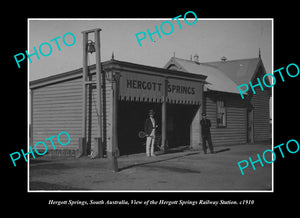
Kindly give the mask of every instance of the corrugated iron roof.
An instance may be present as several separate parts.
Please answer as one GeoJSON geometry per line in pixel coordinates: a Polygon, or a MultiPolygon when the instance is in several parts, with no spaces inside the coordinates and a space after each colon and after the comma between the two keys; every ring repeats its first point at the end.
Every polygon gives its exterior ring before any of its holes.
{"type": "Polygon", "coordinates": [[[205,64],[216,67],[224,73],[233,81],[238,85],[244,84],[245,83],[249,83],[250,80],[251,82],[252,77],[255,72],[258,65],[260,59],[258,58],[252,58],[250,59],[246,59],[232,60],[228,61],[228,60],[224,61],[210,62],[206,62],[205,64]]]}
{"type": "Polygon", "coordinates": [[[206,87],[211,90],[226,92],[235,93],[239,93],[237,86],[251,81],[252,77],[255,72],[260,59],[258,58],[244,59],[238,60],[210,62],[202,63],[198,63],[194,61],[173,57],[172,57],[165,67],[171,66],[173,64],[180,68],[178,70],[186,71],[190,73],[202,74],[207,76],[207,82],[206,87]]]}

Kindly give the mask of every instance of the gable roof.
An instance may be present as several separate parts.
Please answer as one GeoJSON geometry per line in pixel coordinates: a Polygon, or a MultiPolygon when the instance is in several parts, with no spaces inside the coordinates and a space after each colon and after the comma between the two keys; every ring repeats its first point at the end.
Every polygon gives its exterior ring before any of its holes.
{"type": "Polygon", "coordinates": [[[194,61],[182,59],[180,58],[172,57],[165,66],[165,68],[170,68],[175,65],[178,70],[184,71],[192,73],[201,74],[207,76],[207,82],[206,87],[210,90],[226,92],[239,94],[238,86],[245,83],[249,83],[252,79],[257,69],[258,63],[259,65],[260,58],[243,59],[239,60],[224,61],[210,62],[202,63],[198,63],[194,61]]]}
{"type": "Polygon", "coordinates": [[[240,85],[246,83],[250,83],[248,82],[252,80],[253,75],[256,71],[256,69],[260,60],[260,58],[253,58],[249,59],[245,59],[235,60],[226,61],[208,62],[204,63],[215,67],[216,67],[222,71],[224,73],[233,81],[238,85],[240,85]]]}

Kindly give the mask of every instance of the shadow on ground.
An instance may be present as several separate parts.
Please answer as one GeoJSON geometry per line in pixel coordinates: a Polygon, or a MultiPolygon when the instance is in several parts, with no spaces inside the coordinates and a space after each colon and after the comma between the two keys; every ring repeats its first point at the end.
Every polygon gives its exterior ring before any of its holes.
{"type": "MultiPolygon", "coordinates": [[[[180,172],[193,173],[201,173],[198,171],[196,171],[188,169],[176,168],[172,167],[152,166],[146,166],[150,164],[162,162],[170,160],[184,157],[201,153],[200,151],[195,151],[197,152],[187,153],[186,153],[182,155],[165,158],[157,160],[148,161],[140,163],[136,163],[131,165],[119,168],[119,172],[125,170],[135,167],[159,168],[164,169],[168,169],[172,171],[180,172]]],[[[164,152],[157,152],[157,156],[158,158],[168,154],[178,153],[182,153],[187,148],[176,148],[174,149],[170,149],[163,153],[164,152]]],[[[225,148],[223,149],[215,150],[215,153],[219,153],[223,152],[228,151],[231,149],[229,148],[225,148]]]]}
{"type": "MultiPolygon", "coordinates": [[[[135,167],[139,167],[151,164],[156,163],[162,162],[174,159],[179,159],[177,158],[185,157],[191,155],[199,154],[201,152],[192,152],[194,153],[189,153],[182,155],[173,157],[165,158],[157,160],[148,161],[146,162],[138,163],[123,167],[119,168],[119,172],[121,171],[135,167]]],[[[164,154],[158,154],[157,157],[158,158],[165,155],[166,154],[168,154],[166,153],[164,154]]],[[[171,152],[174,153],[176,152],[171,152]]]]}

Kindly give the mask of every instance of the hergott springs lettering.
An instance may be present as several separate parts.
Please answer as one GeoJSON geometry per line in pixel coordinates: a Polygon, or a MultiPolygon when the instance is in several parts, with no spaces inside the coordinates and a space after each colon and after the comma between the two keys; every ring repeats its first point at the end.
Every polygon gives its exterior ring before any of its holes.
{"type": "MultiPolygon", "coordinates": [[[[155,91],[162,91],[162,83],[156,82],[150,82],[138,80],[127,80],[127,88],[132,89],[150,90],[155,91]]],[[[179,85],[168,84],[167,87],[167,91],[170,93],[183,94],[194,95],[195,93],[195,89],[196,88],[187,86],[179,85]]]]}

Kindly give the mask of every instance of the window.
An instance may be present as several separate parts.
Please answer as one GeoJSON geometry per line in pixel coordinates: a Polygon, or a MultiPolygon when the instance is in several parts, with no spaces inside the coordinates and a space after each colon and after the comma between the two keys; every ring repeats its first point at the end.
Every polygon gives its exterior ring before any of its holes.
{"type": "Polygon", "coordinates": [[[224,105],[224,101],[220,100],[218,100],[217,103],[217,127],[226,127],[226,109],[224,105]]]}

